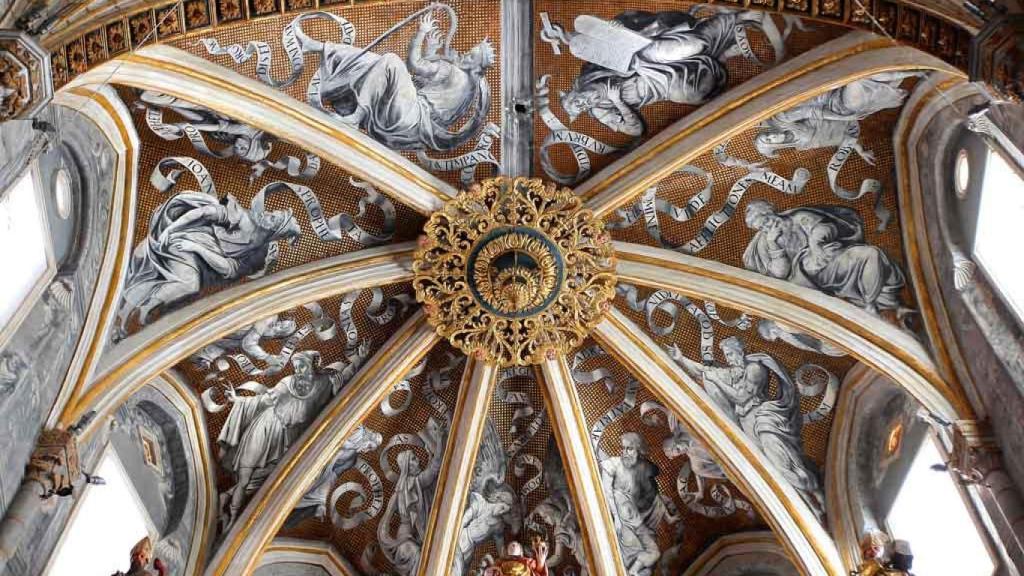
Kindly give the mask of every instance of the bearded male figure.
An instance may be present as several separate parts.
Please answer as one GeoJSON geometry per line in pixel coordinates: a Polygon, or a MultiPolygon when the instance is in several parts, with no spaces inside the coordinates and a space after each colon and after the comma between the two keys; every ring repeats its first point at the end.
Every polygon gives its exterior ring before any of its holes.
{"type": "Polygon", "coordinates": [[[733,419],[805,501],[820,519],[824,512],[824,497],[815,465],[806,456],[803,449],[801,433],[803,420],[800,410],[800,397],[795,385],[786,370],[773,358],[765,354],[746,354],[741,340],[731,336],[719,343],[726,360],[726,366],[709,366],[681,356],[678,360],[685,371],[702,381],[704,388],[719,406],[733,419]],[[779,398],[768,398],[771,373],[777,376],[779,398]]]}
{"type": "Polygon", "coordinates": [[[477,133],[485,122],[490,106],[490,88],[484,74],[495,62],[494,49],[486,39],[465,53],[438,53],[443,43],[434,15],[430,11],[422,17],[417,31],[410,42],[406,60],[394,53],[378,54],[343,43],[321,43],[304,37],[303,42],[307,49],[323,52],[321,96],[324,105],[340,116],[341,121],[364,130],[372,137],[389,147],[400,150],[451,150],[465,143],[477,133]],[[472,111],[472,116],[455,132],[448,130],[472,111]]]}
{"type": "Polygon", "coordinates": [[[626,432],[621,437],[622,455],[603,459],[600,464],[602,485],[607,498],[626,567],[629,576],[650,576],[661,554],[657,541],[655,530],[662,520],[677,521],[669,513],[658,490],[656,479],[661,470],[647,457],[648,447],[646,442],[638,433],[626,432]]]}
{"type": "Polygon", "coordinates": [[[283,377],[273,388],[254,396],[241,396],[230,387],[225,393],[233,406],[218,438],[225,467],[234,474],[237,483],[224,495],[230,498],[229,503],[228,525],[234,522],[247,496],[256,491],[293,443],[345,383],[338,371],[321,369],[320,353],[312,351],[302,351],[291,356],[295,375],[283,377]]]}
{"type": "Polygon", "coordinates": [[[756,231],[743,255],[744,266],[749,270],[805,286],[848,301],[876,315],[882,309],[894,309],[899,313],[906,311],[900,306],[899,293],[905,282],[902,272],[881,249],[865,243],[862,220],[855,210],[842,206],[807,206],[776,213],[772,204],[762,200],[752,200],[747,206],[745,213],[746,226],[756,231]]]}
{"type": "Polygon", "coordinates": [[[153,547],[152,542],[148,536],[146,536],[132,547],[130,554],[130,566],[128,572],[117,571],[111,576],[165,576],[167,571],[163,562],[158,558],[153,558],[153,547]],[[149,570],[150,562],[156,573],[149,570]]]}

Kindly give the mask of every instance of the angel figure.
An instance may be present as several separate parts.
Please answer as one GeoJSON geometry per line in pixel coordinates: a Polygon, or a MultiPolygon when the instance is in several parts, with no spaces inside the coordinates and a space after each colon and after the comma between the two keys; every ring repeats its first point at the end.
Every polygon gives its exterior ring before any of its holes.
{"type": "Polygon", "coordinates": [[[495,52],[487,38],[462,55],[452,50],[440,51],[444,43],[432,10],[421,18],[405,59],[394,53],[379,54],[352,45],[303,39],[305,49],[322,53],[321,76],[321,98],[324,106],[336,113],[341,121],[364,130],[372,137],[391,148],[401,150],[452,150],[468,141],[484,126],[490,107],[491,92],[485,74],[495,64],[495,52]],[[463,126],[454,132],[448,130],[461,121],[463,126]]]}
{"type": "Polygon", "coordinates": [[[312,486],[303,496],[289,517],[288,524],[295,524],[304,519],[313,516],[322,519],[328,515],[327,504],[329,494],[341,474],[355,466],[358,456],[378,449],[383,439],[380,433],[360,425],[344,443],[336,455],[332,463],[326,466],[312,486]]]}
{"type": "Polygon", "coordinates": [[[228,354],[243,352],[253,359],[266,362],[268,366],[262,373],[269,375],[276,374],[284,368],[287,358],[282,355],[271,354],[262,347],[262,340],[279,340],[295,333],[297,329],[297,323],[291,318],[284,318],[274,314],[236,331],[204,347],[190,358],[193,363],[202,370],[209,370],[218,359],[228,354]]]}

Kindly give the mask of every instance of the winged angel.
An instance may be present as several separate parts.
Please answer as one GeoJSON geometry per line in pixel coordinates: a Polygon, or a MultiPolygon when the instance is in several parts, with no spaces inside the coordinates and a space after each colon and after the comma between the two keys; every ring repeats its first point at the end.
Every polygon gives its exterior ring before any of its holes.
{"type": "Polygon", "coordinates": [[[316,12],[299,16],[284,29],[282,43],[288,48],[292,73],[285,81],[270,78],[271,52],[267,43],[252,41],[245,49],[240,45],[222,47],[213,39],[202,40],[210,54],[228,54],[239,64],[257,55],[257,74],[263,82],[279,88],[293,84],[303,72],[305,54],[320,55],[320,65],[306,90],[310,104],[323,110],[341,122],[364,130],[375,139],[393,149],[450,151],[465,143],[483,127],[490,108],[490,88],[484,74],[495,62],[495,51],[486,38],[462,55],[449,46],[457,29],[457,17],[453,8],[444,4],[432,3],[401,21],[365,47],[354,46],[355,26],[340,16],[324,12],[316,12]],[[370,49],[418,17],[419,22],[405,58],[395,53],[377,54],[370,49]],[[302,29],[302,22],[313,19],[326,19],[337,23],[340,34],[336,41],[319,41],[308,36],[302,29]],[[447,34],[442,34],[435,13],[444,11],[452,25],[447,34]],[[462,121],[460,129],[450,129],[462,121]]]}

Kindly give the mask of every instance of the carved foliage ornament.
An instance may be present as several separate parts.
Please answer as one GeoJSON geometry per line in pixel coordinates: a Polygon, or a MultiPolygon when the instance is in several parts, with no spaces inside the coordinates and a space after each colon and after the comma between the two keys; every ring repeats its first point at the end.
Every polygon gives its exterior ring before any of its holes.
{"type": "Polygon", "coordinates": [[[535,364],[576,347],[600,320],[615,294],[614,258],[610,238],[602,224],[569,189],[559,189],[538,179],[515,178],[495,178],[473,186],[451,201],[429,219],[414,260],[416,299],[424,304],[428,318],[439,334],[465,353],[502,366],[535,364]]]}
{"type": "Polygon", "coordinates": [[[49,54],[44,50],[26,33],[9,30],[0,30],[0,121],[29,118],[42,108],[52,97],[53,87],[50,75],[50,67],[49,54]]]}

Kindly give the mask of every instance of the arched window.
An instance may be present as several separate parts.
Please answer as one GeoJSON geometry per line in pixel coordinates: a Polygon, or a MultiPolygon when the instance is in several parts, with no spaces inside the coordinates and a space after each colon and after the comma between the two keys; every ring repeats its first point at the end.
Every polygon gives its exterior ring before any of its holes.
{"type": "Polygon", "coordinates": [[[982,536],[981,528],[968,508],[965,495],[949,473],[931,468],[946,461],[939,449],[937,442],[930,434],[923,439],[902,485],[887,516],[888,532],[895,538],[908,541],[914,556],[913,573],[930,576],[961,576],[967,574],[978,576],[992,576],[996,566],[982,536]]]}
{"type": "Polygon", "coordinates": [[[50,243],[43,200],[40,195],[34,170],[30,169],[0,197],[0,262],[4,263],[0,285],[0,349],[17,329],[21,322],[55,273],[55,266],[50,243]]]}
{"type": "Polygon", "coordinates": [[[1017,233],[1010,233],[1018,230],[1024,220],[1024,181],[1021,176],[1000,152],[987,147],[987,151],[973,244],[973,257],[1008,305],[1016,314],[1019,319],[1024,319],[1024,268],[1021,264],[1021,248],[1017,233]]]}
{"type": "Polygon", "coordinates": [[[152,534],[151,523],[141,501],[114,450],[109,448],[102,458],[96,473],[106,481],[105,485],[87,485],[60,540],[46,572],[46,576],[78,576],[84,574],[104,576],[129,569],[129,551],[143,537],[152,534]]]}

